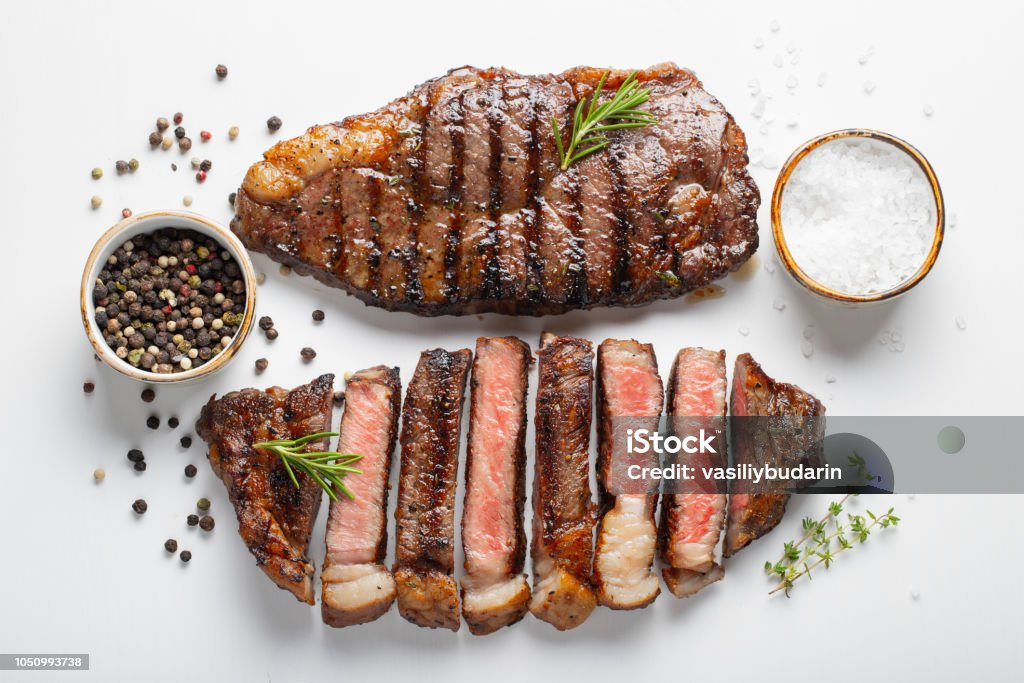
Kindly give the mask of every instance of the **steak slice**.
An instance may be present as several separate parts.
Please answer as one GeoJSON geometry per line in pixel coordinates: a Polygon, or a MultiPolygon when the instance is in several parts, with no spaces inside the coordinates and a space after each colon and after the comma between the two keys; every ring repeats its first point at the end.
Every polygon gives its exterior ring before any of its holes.
{"type": "MultiPolygon", "coordinates": [[[[668,588],[677,597],[687,597],[724,576],[724,570],[715,560],[715,552],[725,521],[727,496],[717,491],[712,483],[697,480],[683,484],[677,492],[663,495],[659,533],[662,560],[665,565],[662,574],[668,588]]],[[[671,417],[672,432],[679,437],[697,434],[701,429],[714,434],[717,453],[685,455],[680,460],[696,468],[724,466],[727,460],[725,427],[726,401],[726,375],[725,352],[698,348],[684,348],[677,354],[669,380],[668,412],[671,417]]]]}
{"type": "MultiPolygon", "coordinates": [[[[817,466],[822,460],[821,446],[825,425],[825,407],[818,399],[794,385],[778,382],[769,377],[749,354],[743,354],[736,358],[730,404],[733,450],[736,465],[748,463],[754,466],[769,464],[780,467],[788,467],[798,464],[817,466]]],[[[768,533],[782,520],[790,493],[779,492],[779,483],[758,485],[739,485],[731,492],[723,556],[730,557],[754,540],[768,533]]]]}
{"type": "Polygon", "coordinates": [[[530,589],[523,571],[526,545],[523,517],[525,499],[526,433],[526,402],[531,351],[526,343],[515,337],[482,337],[477,340],[472,372],[470,420],[466,464],[466,486],[462,523],[465,576],[462,581],[462,613],[472,634],[484,635],[521,620],[527,611],[530,589]]]}
{"type": "MultiPolygon", "coordinates": [[[[215,474],[224,482],[239,522],[239,533],[261,568],[280,588],[290,591],[301,601],[314,605],[314,593],[312,585],[313,565],[306,555],[313,525],[320,506],[322,490],[316,482],[300,471],[294,471],[300,487],[295,486],[278,456],[266,450],[253,448],[253,444],[276,439],[293,439],[329,430],[333,404],[333,374],[323,374],[312,382],[289,391],[276,386],[263,391],[251,388],[229,393],[219,399],[212,397],[202,410],[196,425],[197,434],[209,444],[208,458],[215,474]]],[[[327,450],[327,439],[309,443],[307,451],[327,450]]]]}
{"type": "Polygon", "coordinates": [[[369,622],[384,614],[395,600],[396,588],[392,574],[384,564],[387,542],[386,516],[389,478],[396,441],[401,397],[401,385],[398,368],[378,366],[354,373],[347,381],[345,406],[339,429],[338,453],[362,455],[356,464],[362,474],[346,477],[345,482],[354,497],[350,499],[338,491],[336,500],[330,503],[326,535],[326,555],[322,574],[322,618],[329,626],[340,627],[369,622]]]}
{"type": "Polygon", "coordinates": [[[460,625],[458,591],[454,577],[454,524],[462,402],[472,354],[468,349],[451,352],[436,348],[422,353],[408,389],[403,409],[401,440],[401,465],[396,516],[396,552],[394,574],[397,587],[399,611],[404,618],[420,626],[457,631],[460,625]]]}
{"type": "Polygon", "coordinates": [[[533,503],[534,512],[531,550],[534,582],[530,612],[561,630],[575,628],[587,619],[597,603],[591,583],[593,548],[594,509],[589,484],[590,469],[589,448],[592,416],[593,360],[592,345],[588,340],[543,333],[538,354],[538,389],[535,419],[536,445],[533,503]]]}
{"type": "Polygon", "coordinates": [[[600,495],[601,520],[598,529],[594,565],[594,582],[601,603],[614,609],[633,609],[648,606],[660,592],[659,582],[653,568],[656,553],[657,535],[655,516],[658,493],[633,493],[627,475],[628,465],[658,466],[657,454],[633,455],[626,452],[627,430],[646,429],[656,433],[664,403],[664,392],[653,348],[650,344],[609,339],[603,342],[598,348],[598,413],[599,419],[598,480],[600,495]]]}
{"type": "Polygon", "coordinates": [[[601,306],[634,306],[686,294],[742,266],[758,247],[756,216],[761,198],[748,172],[745,136],[721,103],[704,90],[694,73],[667,62],[637,72],[637,81],[652,92],[644,106],[659,122],[643,128],[610,132],[610,146],[561,170],[551,123],[554,117],[565,136],[577,101],[592,96],[601,77],[608,73],[601,101],[611,98],[630,72],[580,67],[558,74],[527,76],[505,69],[462,67],[421,85],[377,111],[310,128],[304,135],[276,144],[248,172],[237,195],[232,229],[247,246],[331,286],[342,288],[370,305],[424,315],[491,313],[542,315],[601,306]]]}

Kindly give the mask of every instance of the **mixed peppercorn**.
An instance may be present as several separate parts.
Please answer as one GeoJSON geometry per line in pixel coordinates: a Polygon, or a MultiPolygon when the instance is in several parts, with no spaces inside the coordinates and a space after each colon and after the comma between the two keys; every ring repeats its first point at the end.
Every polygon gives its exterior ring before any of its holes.
{"type": "Polygon", "coordinates": [[[193,231],[168,228],[129,239],[113,252],[95,282],[92,295],[96,307],[95,321],[103,332],[105,341],[118,357],[135,367],[162,374],[186,371],[205,364],[228,346],[244,318],[246,287],[240,268],[231,255],[212,238],[193,231]]]}

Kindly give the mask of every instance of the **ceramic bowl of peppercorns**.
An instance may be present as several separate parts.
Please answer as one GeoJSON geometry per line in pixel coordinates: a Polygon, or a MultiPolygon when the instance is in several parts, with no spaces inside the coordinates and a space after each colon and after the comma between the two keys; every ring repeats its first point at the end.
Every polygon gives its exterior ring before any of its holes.
{"type": "Polygon", "coordinates": [[[86,262],[81,287],[81,312],[87,335],[97,355],[109,366],[128,377],[149,383],[174,383],[190,381],[216,372],[231,360],[245,340],[253,324],[256,285],[253,267],[244,247],[230,231],[209,218],[191,212],[168,210],[136,214],[114,225],[97,241],[86,262]]]}

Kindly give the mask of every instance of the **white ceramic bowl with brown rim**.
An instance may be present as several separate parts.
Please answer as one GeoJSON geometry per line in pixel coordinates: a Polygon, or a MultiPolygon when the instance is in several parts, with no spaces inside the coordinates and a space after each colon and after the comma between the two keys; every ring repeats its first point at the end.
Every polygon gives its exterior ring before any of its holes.
{"type": "Polygon", "coordinates": [[[805,289],[831,302],[849,306],[865,305],[891,300],[904,294],[920,283],[932,268],[938,256],[944,237],[945,221],[944,200],[938,180],[928,160],[914,147],[900,138],[877,130],[856,128],[833,131],[816,137],[801,145],[786,161],[774,187],[771,205],[772,232],[777,253],[786,271],[805,289]],[[924,260],[914,273],[888,290],[866,294],[848,293],[831,288],[817,281],[805,272],[796,261],[786,241],[782,215],[782,207],[787,183],[800,162],[809,154],[827,144],[843,138],[864,138],[891,145],[911,158],[922,171],[931,189],[935,202],[935,213],[936,219],[933,239],[924,260]]]}
{"type": "Polygon", "coordinates": [[[80,292],[80,306],[83,325],[96,354],[109,366],[123,375],[142,382],[164,384],[188,382],[211,375],[225,366],[236,354],[250,332],[253,323],[255,308],[256,279],[251,261],[241,242],[227,229],[211,219],[196,213],[177,210],[159,210],[134,215],[119,222],[106,231],[95,244],[88,258],[83,273],[80,292]],[[122,359],[107,345],[102,331],[95,321],[95,306],[92,300],[92,290],[98,276],[111,254],[128,239],[164,228],[188,229],[213,238],[229,252],[239,266],[246,288],[243,320],[228,346],[204,364],[185,371],[170,373],[155,373],[134,366],[122,359]]]}

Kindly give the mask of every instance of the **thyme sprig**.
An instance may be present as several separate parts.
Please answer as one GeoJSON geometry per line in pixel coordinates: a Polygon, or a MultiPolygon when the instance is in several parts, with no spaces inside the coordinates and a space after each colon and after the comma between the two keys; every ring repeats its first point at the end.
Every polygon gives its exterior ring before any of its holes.
{"type": "Polygon", "coordinates": [[[840,517],[844,510],[844,505],[850,497],[858,494],[849,494],[840,500],[831,502],[827,512],[819,521],[807,516],[801,523],[805,533],[799,540],[785,542],[782,555],[774,564],[768,560],[764,566],[766,573],[778,579],[778,583],[768,594],[773,594],[781,590],[788,598],[796,581],[805,576],[810,582],[812,571],[822,565],[828,570],[839,554],[865,543],[875,528],[886,528],[897,525],[902,520],[894,514],[894,508],[890,507],[886,513],[878,515],[869,510],[865,511],[866,516],[847,513],[847,519],[844,523],[840,517]]]}
{"type": "Polygon", "coordinates": [[[334,502],[338,500],[335,489],[339,490],[352,500],[356,497],[343,482],[343,478],[349,473],[362,474],[361,470],[350,465],[361,459],[361,455],[349,454],[327,451],[303,452],[302,450],[310,443],[320,439],[337,436],[338,432],[319,432],[290,440],[280,439],[254,444],[254,448],[269,450],[279,456],[285,469],[297,489],[301,487],[295,473],[296,469],[303,472],[319,484],[334,502]]]}
{"type": "Polygon", "coordinates": [[[552,116],[552,128],[557,149],[561,163],[560,167],[564,172],[576,161],[609,145],[611,141],[604,133],[624,129],[638,128],[659,122],[652,114],[638,108],[649,100],[651,88],[640,87],[636,80],[635,70],[622,83],[611,99],[599,105],[598,100],[602,92],[604,84],[610,72],[606,72],[601,78],[589,102],[586,98],[580,100],[575,109],[568,145],[565,146],[556,118],[552,116]]]}

